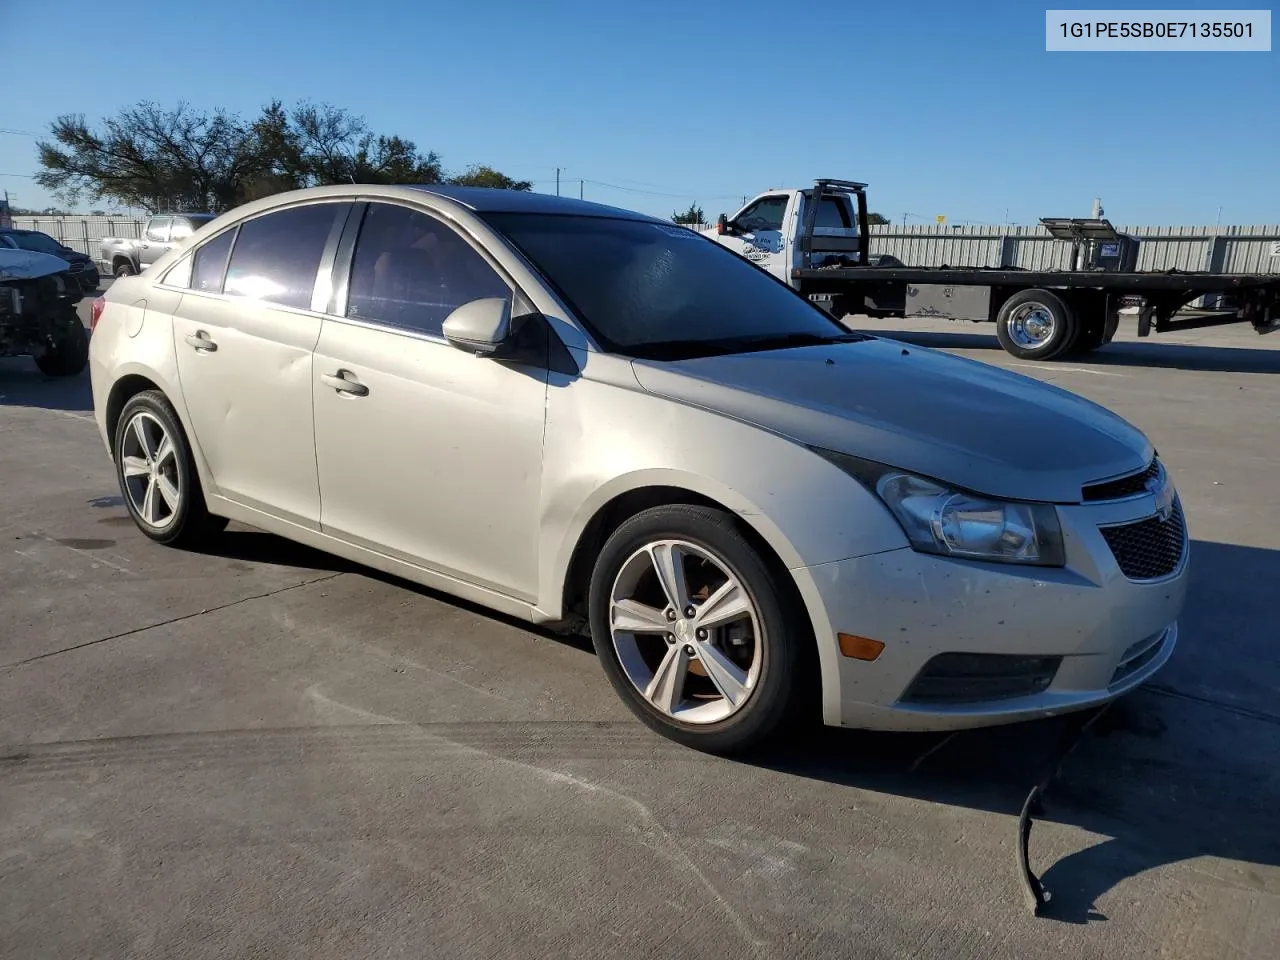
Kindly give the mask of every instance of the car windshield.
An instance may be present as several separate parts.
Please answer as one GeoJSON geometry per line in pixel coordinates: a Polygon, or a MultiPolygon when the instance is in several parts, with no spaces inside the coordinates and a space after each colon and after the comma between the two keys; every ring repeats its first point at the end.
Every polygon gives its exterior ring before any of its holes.
{"type": "Polygon", "coordinates": [[[576,312],[603,349],[637,358],[673,359],[861,339],[840,326],[824,312],[740,256],[684,227],[632,219],[549,214],[489,213],[484,218],[517,246],[576,312]]]}
{"type": "Polygon", "coordinates": [[[19,248],[32,251],[51,254],[60,256],[62,252],[62,246],[50,236],[36,232],[14,232],[9,235],[19,248]]]}

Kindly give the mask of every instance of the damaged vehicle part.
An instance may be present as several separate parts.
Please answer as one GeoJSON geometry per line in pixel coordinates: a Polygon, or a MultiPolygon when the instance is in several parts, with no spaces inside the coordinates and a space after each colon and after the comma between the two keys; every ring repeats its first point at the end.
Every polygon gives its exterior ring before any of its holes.
{"type": "Polygon", "coordinates": [[[74,309],[84,295],[67,262],[58,257],[33,251],[0,248],[0,356],[31,356],[40,370],[47,375],[61,377],[79,375],[87,366],[89,342],[88,334],[74,309]]]}

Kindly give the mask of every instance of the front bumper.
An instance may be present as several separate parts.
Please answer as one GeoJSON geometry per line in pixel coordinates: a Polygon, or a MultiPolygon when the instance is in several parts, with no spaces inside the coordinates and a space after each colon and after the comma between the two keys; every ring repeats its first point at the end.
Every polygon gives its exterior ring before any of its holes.
{"type": "Polygon", "coordinates": [[[1140,520],[1155,513],[1154,499],[1137,498],[1121,503],[1059,508],[1069,557],[1066,568],[1040,568],[956,560],[904,549],[793,570],[819,639],[823,670],[823,714],[827,724],[879,730],[953,730],[1040,718],[1103,704],[1145,682],[1167,662],[1178,642],[1178,620],[1186,597],[1190,542],[1183,528],[1181,560],[1169,575],[1141,583],[1125,577],[1100,528],[1140,520]],[[919,699],[917,680],[942,654],[1015,655],[1021,658],[1059,658],[1046,685],[987,698],[976,695],[919,699]],[[840,655],[837,633],[868,637],[886,645],[871,663],[840,655]]]}

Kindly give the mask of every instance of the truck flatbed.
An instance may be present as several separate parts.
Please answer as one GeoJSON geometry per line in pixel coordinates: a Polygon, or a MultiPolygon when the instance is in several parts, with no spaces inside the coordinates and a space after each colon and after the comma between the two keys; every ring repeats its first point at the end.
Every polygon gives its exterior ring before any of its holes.
{"type": "Polygon", "coordinates": [[[824,281],[838,286],[850,281],[1007,286],[1021,288],[1086,288],[1132,292],[1136,295],[1152,291],[1180,292],[1184,291],[1219,292],[1267,287],[1280,287],[1280,275],[1248,274],[1218,274],[1206,272],[1154,272],[1120,273],[1097,271],[1038,271],[1004,268],[974,267],[908,267],[846,266],[837,267],[795,268],[792,272],[792,278],[812,285],[815,292],[824,281]]]}

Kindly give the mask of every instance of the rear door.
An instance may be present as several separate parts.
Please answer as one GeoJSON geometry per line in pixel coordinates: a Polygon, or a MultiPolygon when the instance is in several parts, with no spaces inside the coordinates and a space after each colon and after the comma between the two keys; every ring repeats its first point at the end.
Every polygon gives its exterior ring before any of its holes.
{"type": "Polygon", "coordinates": [[[321,201],[301,204],[254,217],[218,234],[197,248],[172,327],[182,393],[198,446],[209,467],[217,495],[318,530],[320,509],[312,404],[312,355],[323,321],[312,300],[327,301],[332,258],[350,203],[321,201]],[[319,275],[327,281],[317,290],[319,275]]]}

